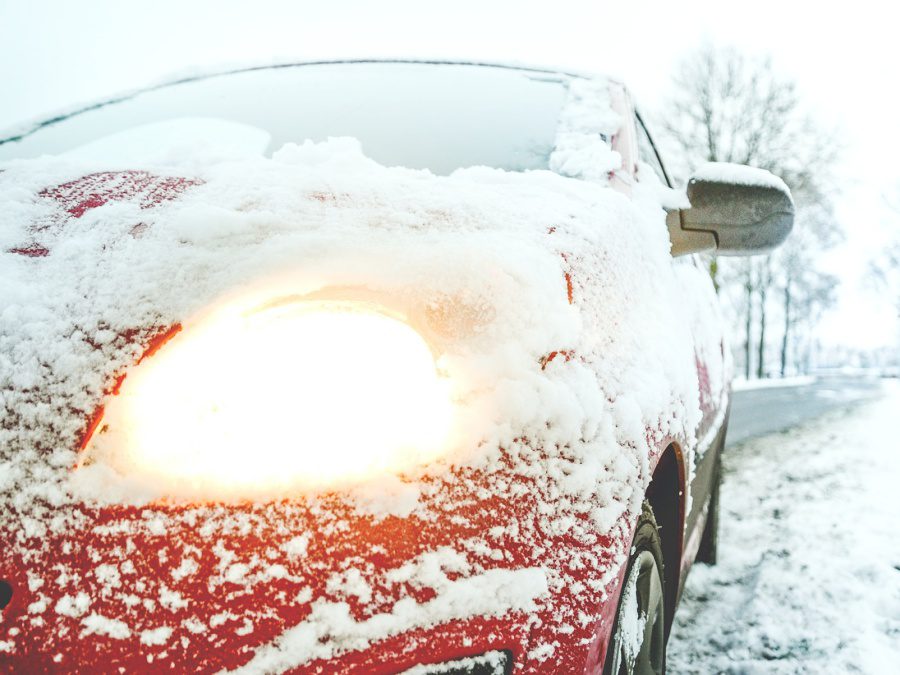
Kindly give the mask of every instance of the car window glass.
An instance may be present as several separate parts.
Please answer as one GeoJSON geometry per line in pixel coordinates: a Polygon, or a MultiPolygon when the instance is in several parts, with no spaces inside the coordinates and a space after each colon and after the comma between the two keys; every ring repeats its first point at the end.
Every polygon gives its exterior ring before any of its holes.
{"type": "Polygon", "coordinates": [[[567,99],[567,76],[499,67],[452,64],[351,62],[262,68],[188,80],[151,89],[71,115],[18,137],[0,140],[0,160],[55,155],[88,145],[91,155],[116,149],[153,136],[155,148],[175,146],[193,134],[217,148],[222,137],[226,146],[250,149],[268,133],[263,153],[269,156],[288,142],[324,141],[331,137],[359,138],[364,153],[381,164],[431,170],[438,174],[448,174],[460,167],[485,166],[517,171],[548,168],[561,111],[567,99]]]}

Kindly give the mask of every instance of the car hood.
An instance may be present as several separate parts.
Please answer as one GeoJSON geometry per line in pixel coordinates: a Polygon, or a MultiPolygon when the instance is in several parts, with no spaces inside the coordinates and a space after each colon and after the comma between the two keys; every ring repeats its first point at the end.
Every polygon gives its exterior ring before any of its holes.
{"type": "MultiPolygon", "coordinates": [[[[441,626],[448,645],[465,619],[467,640],[498,635],[496,617],[519,616],[506,646],[519,652],[537,626],[590,641],[624,559],[626,539],[662,438],[681,438],[690,447],[700,414],[690,333],[677,321],[673,274],[661,209],[654,193],[636,187],[631,199],[599,182],[583,182],[542,171],[519,175],[479,167],[444,176],[380,166],[365,158],[352,140],[287,147],[272,157],[125,168],[58,159],[10,163],[0,176],[3,265],[0,533],[5,578],[14,580],[14,602],[4,611],[0,653],[41,655],[81,664],[201,663],[208,671],[245,664],[262,671],[345,657],[348,668],[374,669],[362,650],[374,641],[396,640],[395,652],[408,658],[425,632],[441,626]],[[108,470],[100,480],[80,481],[77,466],[84,440],[123,376],[177,328],[187,331],[211,307],[256,298],[327,294],[336,290],[387,304],[430,329],[441,365],[454,383],[453,446],[435,463],[358,484],[259,496],[251,501],[181,495],[164,484],[139,484],[108,470]]],[[[535,659],[564,658],[566,649],[543,635],[535,659]]]]}

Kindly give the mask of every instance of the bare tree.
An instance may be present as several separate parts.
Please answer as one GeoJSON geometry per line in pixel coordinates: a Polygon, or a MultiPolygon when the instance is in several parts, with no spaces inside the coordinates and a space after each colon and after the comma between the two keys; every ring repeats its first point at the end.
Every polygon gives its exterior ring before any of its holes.
{"type": "Polygon", "coordinates": [[[834,134],[823,131],[803,109],[794,83],[777,75],[769,58],[749,58],[731,47],[719,48],[706,44],[682,61],[674,76],[674,94],[668,103],[662,123],[670,141],[678,147],[681,156],[686,157],[689,170],[704,161],[730,162],[750,165],[769,170],[783,178],[796,196],[805,201],[821,197],[834,183],[832,168],[840,150],[834,134]]]}
{"type": "MultiPolygon", "coordinates": [[[[750,58],[732,48],[719,48],[706,44],[687,57],[679,66],[674,77],[675,89],[662,118],[667,144],[675,148],[675,155],[686,158],[684,165],[674,169],[683,176],[703,161],[732,162],[764,168],[782,177],[792,189],[798,214],[793,253],[789,253],[790,246],[762,260],[737,262],[713,259],[709,270],[718,289],[738,284],[743,292],[744,330],[744,371],[749,378],[755,306],[758,324],[756,375],[762,377],[766,372],[767,315],[773,295],[779,297],[783,305],[785,332],[790,333],[803,316],[807,303],[797,295],[810,291],[816,284],[798,284],[800,266],[805,280],[814,266],[814,254],[835,241],[838,231],[830,199],[836,188],[833,167],[840,151],[835,134],[823,131],[803,109],[794,83],[776,73],[769,58],[750,58]]],[[[788,336],[781,339],[786,363],[788,336]]]]}
{"type": "MultiPolygon", "coordinates": [[[[870,277],[876,288],[894,294],[896,307],[900,313],[900,235],[898,235],[870,261],[870,277]]],[[[900,226],[900,188],[892,198],[886,198],[885,202],[889,210],[894,216],[894,227],[900,226]]]]}
{"type": "MultiPolygon", "coordinates": [[[[797,333],[803,323],[808,327],[815,324],[826,309],[835,303],[838,280],[834,275],[819,271],[813,265],[797,265],[787,269],[787,273],[782,289],[784,301],[784,324],[781,343],[779,371],[782,378],[787,374],[790,354],[794,354],[794,363],[798,363],[799,342],[802,336],[797,333]]],[[[808,370],[808,366],[800,366],[800,370],[808,370]]]]}
{"type": "Polygon", "coordinates": [[[768,291],[772,283],[773,272],[772,267],[772,260],[770,256],[766,256],[761,263],[758,278],[758,291],[760,311],[759,333],[757,363],[757,371],[756,376],[760,379],[766,376],[765,363],[766,329],[767,325],[766,320],[767,315],[766,306],[768,291]]]}
{"type": "Polygon", "coordinates": [[[779,288],[782,300],[783,326],[780,354],[779,374],[783,377],[787,374],[790,356],[797,352],[790,345],[800,337],[796,334],[802,324],[811,325],[816,322],[824,310],[833,305],[836,299],[837,277],[817,269],[816,258],[821,250],[838,242],[842,235],[835,222],[829,202],[807,204],[798,210],[794,231],[788,241],[772,255],[779,273],[779,288]]]}
{"type": "Polygon", "coordinates": [[[745,319],[745,340],[744,344],[745,364],[744,368],[745,374],[745,379],[750,379],[752,361],[751,363],[752,342],[751,339],[752,332],[753,312],[753,298],[755,285],[754,278],[754,270],[750,260],[748,260],[745,266],[744,275],[744,287],[746,303],[745,310],[746,314],[745,319]]]}

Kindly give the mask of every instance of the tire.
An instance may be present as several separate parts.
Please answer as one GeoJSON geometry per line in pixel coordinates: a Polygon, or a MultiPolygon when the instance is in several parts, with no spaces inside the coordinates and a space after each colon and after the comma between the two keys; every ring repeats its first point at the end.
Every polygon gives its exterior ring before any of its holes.
{"type": "Polygon", "coordinates": [[[661,542],[654,514],[648,502],[644,501],[632,544],[630,555],[604,666],[604,675],[663,675],[665,671],[665,580],[661,542]]]}
{"type": "Polygon", "coordinates": [[[719,517],[719,498],[721,478],[721,450],[716,460],[706,521],[696,556],[694,561],[712,565],[716,564],[717,560],[719,517]]]}

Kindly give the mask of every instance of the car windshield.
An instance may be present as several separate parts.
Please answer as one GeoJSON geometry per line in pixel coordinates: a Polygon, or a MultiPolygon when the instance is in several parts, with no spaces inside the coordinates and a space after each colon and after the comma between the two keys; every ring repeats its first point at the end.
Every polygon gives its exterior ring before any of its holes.
{"type": "Polygon", "coordinates": [[[286,143],[349,136],[359,140],[366,155],[384,165],[426,169],[445,175],[458,168],[481,165],[515,171],[547,168],[570,78],[566,75],[493,66],[389,62],[349,62],[260,68],[189,80],[152,89],[41,124],[22,134],[0,140],[0,160],[63,154],[142,160],[144,150],[177,152],[187,142],[270,155],[286,143]]]}

